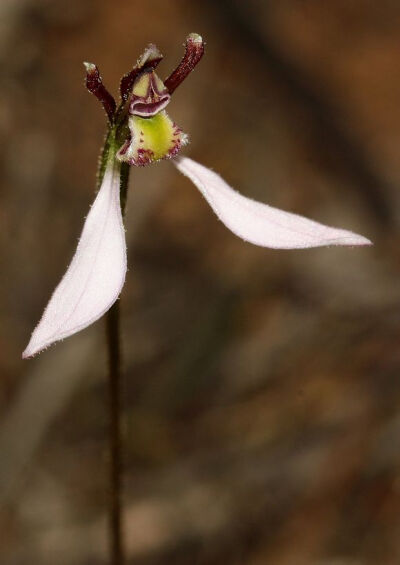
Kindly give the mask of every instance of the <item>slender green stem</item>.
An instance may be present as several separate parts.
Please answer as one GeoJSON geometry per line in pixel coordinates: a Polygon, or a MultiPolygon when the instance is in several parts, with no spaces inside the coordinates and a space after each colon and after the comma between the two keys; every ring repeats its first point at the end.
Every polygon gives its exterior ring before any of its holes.
{"type": "MultiPolygon", "coordinates": [[[[124,565],[126,560],[124,551],[122,507],[123,485],[123,448],[121,420],[122,416],[121,404],[122,392],[122,357],[120,327],[120,302],[118,299],[106,314],[106,332],[108,355],[108,399],[109,421],[109,451],[110,455],[109,484],[110,488],[109,495],[109,521],[110,543],[110,565],[124,565]]],[[[110,129],[105,142],[99,165],[98,182],[100,186],[108,159],[115,158],[115,129],[110,129]]],[[[122,213],[124,216],[129,178],[129,166],[122,163],[120,177],[120,197],[122,213]]]]}

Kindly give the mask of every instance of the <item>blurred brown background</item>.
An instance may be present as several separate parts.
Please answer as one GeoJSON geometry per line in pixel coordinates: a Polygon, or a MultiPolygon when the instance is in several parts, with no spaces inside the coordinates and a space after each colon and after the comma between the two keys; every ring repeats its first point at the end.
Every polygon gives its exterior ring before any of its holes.
{"type": "Polygon", "coordinates": [[[215,217],[195,188],[168,163],[133,171],[127,220],[130,268],[122,299],[125,358],[124,415],[126,446],[126,534],[130,563],[140,565],[397,565],[400,561],[400,356],[399,263],[400,109],[400,3],[395,0],[279,0],[130,1],[82,0],[0,0],[1,279],[0,328],[0,564],[5,565],[98,565],[106,563],[107,429],[103,321],[27,362],[19,358],[32,330],[69,261],[94,192],[96,162],[104,131],[104,116],[95,99],[84,90],[82,60],[95,61],[111,91],[149,42],[155,42],[166,56],[158,71],[165,78],[180,59],[186,34],[197,31],[208,41],[205,59],[174,96],[168,112],[192,139],[185,153],[217,171],[245,195],[365,235],[375,242],[374,248],[354,249],[337,248],[279,252],[253,247],[233,236],[215,217]]]}

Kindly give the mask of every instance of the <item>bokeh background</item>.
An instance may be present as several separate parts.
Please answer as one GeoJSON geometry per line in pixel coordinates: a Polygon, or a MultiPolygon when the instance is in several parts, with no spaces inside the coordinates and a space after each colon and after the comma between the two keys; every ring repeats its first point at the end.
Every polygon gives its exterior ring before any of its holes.
{"type": "Polygon", "coordinates": [[[400,3],[395,0],[202,0],[141,0],[0,0],[0,138],[1,148],[0,243],[1,253],[0,342],[0,559],[1,565],[98,565],[107,563],[107,403],[103,321],[26,362],[20,358],[32,330],[71,257],[94,191],[96,163],[104,131],[104,116],[95,99],[84,90],[82,60],[97,62],[108,87],[116,93],[120,76],[131,67],[148,42],[155,42],[166,56],[158,71],[165,78],[181,58],[186,34],[198,31],[207,41],[206,55],[196,70],[175,94],[168,112],[192,139],[185,153],[221,173],[229,183],[250,197],[364,234],[375,242],[374,248],[274,251],[250,246],[232,235],[216,218],[195,188],[168,163],[133,171],[126,221],[130,268],[122,298],[125,365],[124,399],[126,544],[130,563],[140,565],[397,565],[400,561],[400,309],[399,265],[400,143],[400,3]]]}

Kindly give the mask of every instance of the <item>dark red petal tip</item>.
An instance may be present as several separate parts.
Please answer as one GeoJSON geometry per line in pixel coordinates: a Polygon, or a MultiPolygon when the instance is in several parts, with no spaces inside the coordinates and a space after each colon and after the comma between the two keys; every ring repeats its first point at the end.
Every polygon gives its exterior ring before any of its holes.
{"type": "Polygon", "coordinates": [[[116,108],[116,103],[113,97],[104,86],[97,66],[92,63],[84,62],[84,64],[86,71],[86,86],[89,91],[96,96],[97,99],[101,102],[111,124],[113,121],[116,108]]]}
{"type": "Polygon", "coordinates": [[[162,60],[163,56],[156,46],[150,43],[133,68],[133,69],[122,77],[120,84],[120,95],[123,102],[127,100],[133,87],[134,82],[141,72],[154,70],[162,60]]]}
{"type": "Polygon", "coordinates": [[[203,56],[204,52],[204,42],[201,36],[195,33],[191,33],[187,38],[185,44],[185,53],[179,65],[164,82],[164,83],[170,94],[172,94],[175,90],[191,72],[203,56]]]}

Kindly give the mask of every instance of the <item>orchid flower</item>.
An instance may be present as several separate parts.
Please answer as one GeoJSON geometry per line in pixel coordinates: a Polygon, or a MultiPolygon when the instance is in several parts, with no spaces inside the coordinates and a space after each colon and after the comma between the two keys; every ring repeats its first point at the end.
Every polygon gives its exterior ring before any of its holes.
{"type": "Polygon", "coordinates": [[[274,208],[241,195],[228,185],[218,174],[189,158],[176,156],[187,143],[189,139],[170,118],[165,110],[175,90],[199,62],[204,52],[204,42],[198,34],[190,34],[186,40],[184,56],[177,68],[163,83],[154,71],[163,57],[154,45],[149,45],[133,69],[122,78],[120,86],[120,102],[118,108],[114,99],[104,86],[97,67],[86,62],[86,86],[101,102],[108,118],[108,132],[99,174],[100,186],[97,195],[86,219],[75,254],[64,276],[54,292],[23,354],[24,359],[33,356],[48,346],[85,328],[101,317],[118,298],[124,283],[127,269],[127,260],[123,214],[125,195],[122,190],[124,172],[128,166],[144,166],[165,159],[170,159],[180,172],[193,182],[222,222],[237,236],[258,246],[280,249],[295,249],[334,245],[357,246],[370,244],[369,239],[346,230],[326,226],[301,216],[274,208]]]}

